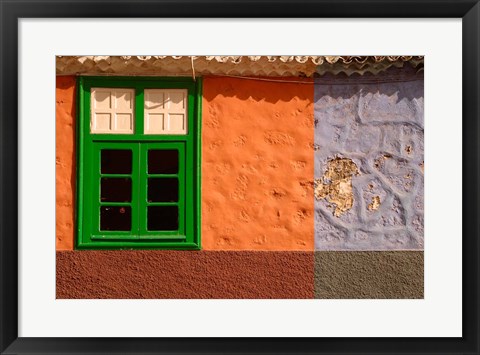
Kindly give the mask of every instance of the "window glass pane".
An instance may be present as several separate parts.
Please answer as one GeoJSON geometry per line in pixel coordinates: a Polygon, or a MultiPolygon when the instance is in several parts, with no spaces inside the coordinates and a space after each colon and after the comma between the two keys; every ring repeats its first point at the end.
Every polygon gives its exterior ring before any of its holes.
{"type": "Polygon", "coordinates": [[[149,206],[147,215],[147,229],[150,231],[159,231],[174,230],[178,230],[178,206],[149,206]]]}
{"type": "Polygon", "coordinates": [[[148,150],[148,174],[174,174],[178,173],[178,150],[148,150]]]}
{"type": "Polygon", "coordinates": [[[148,202],[178,202],[178,178],[148,178],[148,202]]]}
{"type": "Polygon", "coordinates": [[[132,170],[132,150],[118,150],[102,149],[101,154],[101,174],[131,174],[132,170]]]}
{"type": "Polygon", "coordinates": [[[131,231],[131,206],[100,206],[100,231],[131,231]]]}
{"type": "Polygon", "coordinates": [[[132,196],[132,183],[131,178],[101,178],[101,202],[131,202],[132,196]]]}

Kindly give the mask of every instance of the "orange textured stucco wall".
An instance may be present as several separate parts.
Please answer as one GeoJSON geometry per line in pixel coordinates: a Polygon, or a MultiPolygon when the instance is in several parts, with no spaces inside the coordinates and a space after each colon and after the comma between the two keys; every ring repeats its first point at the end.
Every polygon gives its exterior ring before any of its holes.
{"type": "MultiPolygon", "coordinates": [[[[313,119],[313,84],[280,83],[242,79],[205,77],[203,88],[202,133],[202,249],[213,250],[313,250],[313,119]]],[[[56,250],[72,250],[74,245],[75,199],[75,77],[57,77],[56,97],[56,250]]]]}
{"type": "Polygon", "coordinates": [[[209,250],[313,250],[314,201],[312,188],[314,163],[313,154],[314,131],[313,82],[303,83],[285,83],[222,77],[205,77],[203,86],[202,131],[202,248],[209,250]]]}
{"type": "Polygon", "coordinates": [[[72,250],[74,243],[75,213],[75,110],[75,77],[56,77],[56,250],[72,250]]]}

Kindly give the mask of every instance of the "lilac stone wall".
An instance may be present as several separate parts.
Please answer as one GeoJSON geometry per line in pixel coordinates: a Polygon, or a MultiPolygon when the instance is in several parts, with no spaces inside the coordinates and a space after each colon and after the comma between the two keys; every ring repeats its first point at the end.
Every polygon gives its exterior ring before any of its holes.
{"type": "Polygon", "coordinates": [[[315,187],[316,191],[315,208],[315,250],[423,250],[424,243],[423,218],[424,191],[423,186],[424,146],[424,90],[423,73],[416,73],[413,68],[395,69],[377,75],[351,76],[342,75],[318,77],[315,82],[315,187]]]}

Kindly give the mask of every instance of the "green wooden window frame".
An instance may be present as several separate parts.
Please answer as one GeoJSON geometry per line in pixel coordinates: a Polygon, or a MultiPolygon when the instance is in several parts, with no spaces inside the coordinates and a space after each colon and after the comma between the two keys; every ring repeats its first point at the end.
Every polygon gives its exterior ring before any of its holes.
{"type": "Polygon", "coordinates": [[[201,79],[146,77],[78,77],[77,164],[77,228],[76,249],[190,249],[197,250],[201,248],[200,229],[200,194],[201,150],[200,146],[201,112],[201,79]],[[135,90],[133,134],[91,134],[90,123],[91,88],[118,88],[135,90]],[[144,134],[144,89],[183,89],[188,91],[187,104],[187,134],[144,134]],[[153,150],[172,150],[178,152],[178,171],[171,173],[148,172],[148,152],[153,150]],[[101,157],[104,150],[126,150],[131,152],[131,171],[123,173],[107,173],[101,170],[101,157]],[[131,186],[130,200],[108,202],[102,200],[101,183],[109,179],[122,179],[131,186]],[[100,211],[108,211],[114,209],[131,215],[130,230],[100,230],[100,211]],[[177,183],[178,189],[175,201],[152,201],[147,198],[149,183],[163,180],[177,183]],[[149,230],[149,212],[178,210],[178,228],[165,228],[168,230],[149,230]]]}

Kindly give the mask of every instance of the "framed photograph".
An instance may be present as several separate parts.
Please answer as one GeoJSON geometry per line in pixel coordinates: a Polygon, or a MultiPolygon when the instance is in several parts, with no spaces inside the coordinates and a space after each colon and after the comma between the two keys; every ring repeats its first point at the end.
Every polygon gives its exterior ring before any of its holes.
{"type": "Polygon", "coordinates": [[[45,353],[449,353],[477,354],[480,350],[478,335],[478,175],[479,2],[427,1],[414,5],[407,2],[353,3],[325,1],[247,4],[228,2],[38,1],[1,1],[1,113],[1,327],[0,350],[2,354],[45,353]]]}

